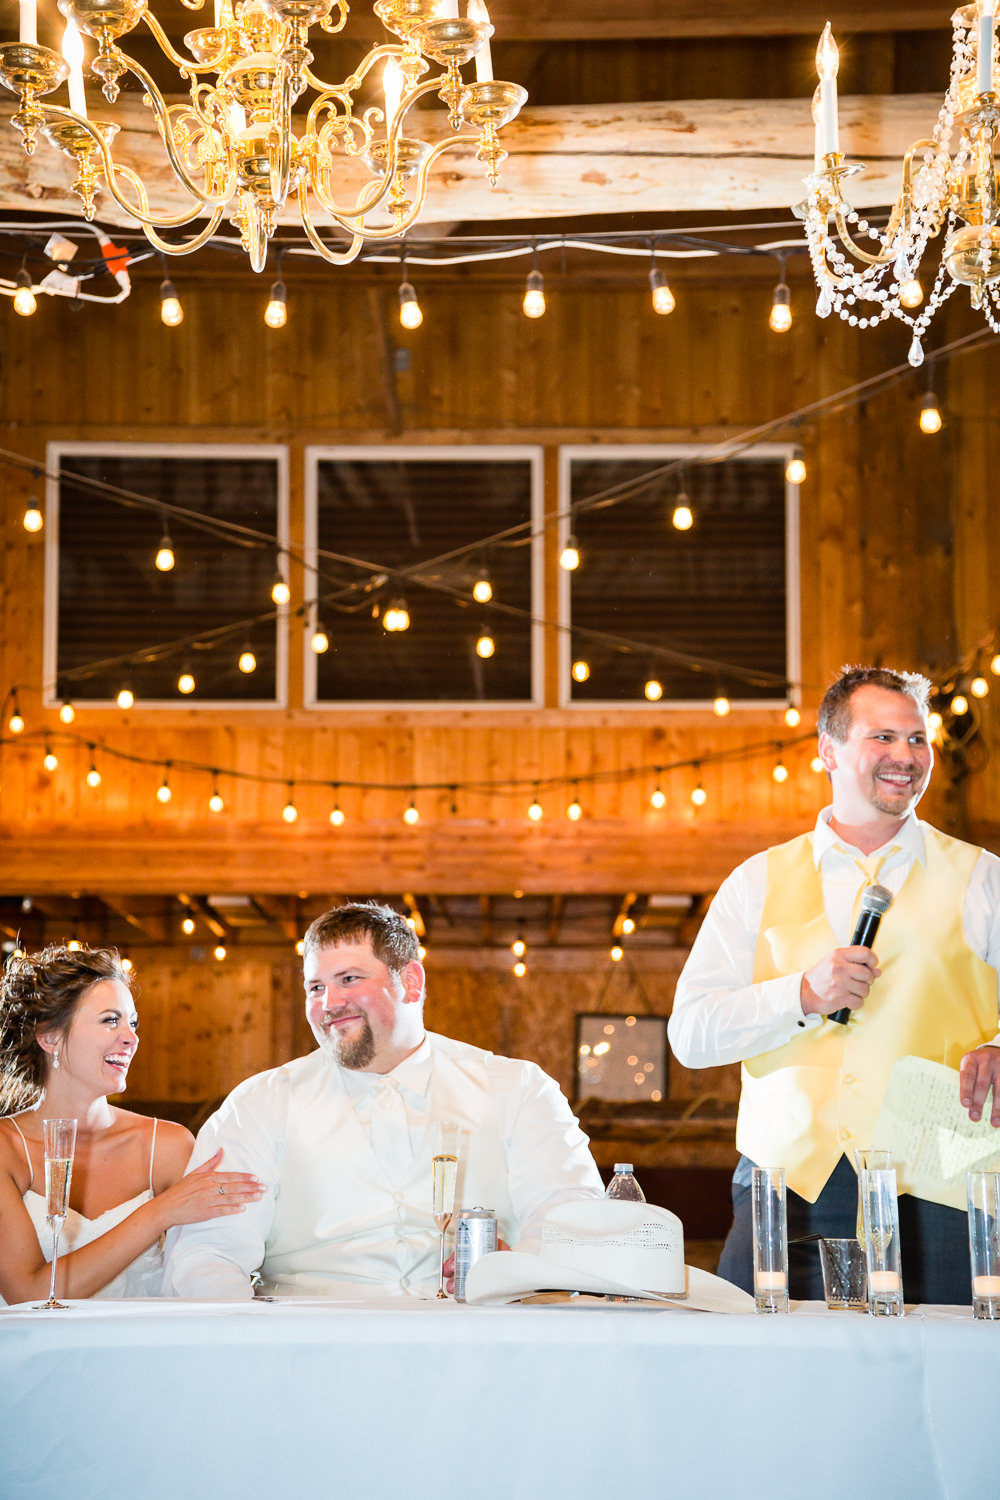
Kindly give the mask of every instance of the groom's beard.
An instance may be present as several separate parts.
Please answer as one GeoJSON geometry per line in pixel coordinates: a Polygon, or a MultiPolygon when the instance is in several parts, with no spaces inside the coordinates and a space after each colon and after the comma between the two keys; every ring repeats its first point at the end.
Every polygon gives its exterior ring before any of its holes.
{"type": "Polygon", "coordinates": [[[350,1039],[342,1036],[340,1029],[327,1018],[321,1024],[320,1045],[330,1058],[337,1064],[351,1070],[366,1070],[375,1057],[375,1039],[367,1016],[361,1015],[357,1019],[361,1026],[350,1039]]]}

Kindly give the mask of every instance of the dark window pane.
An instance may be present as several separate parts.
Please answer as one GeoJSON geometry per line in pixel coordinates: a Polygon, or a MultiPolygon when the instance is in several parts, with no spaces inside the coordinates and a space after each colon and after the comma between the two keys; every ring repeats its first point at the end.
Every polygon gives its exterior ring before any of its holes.
{"type": "Polygon", "coordinates": [[[531,698],[531,522],[532,470],[529,460],[469,457],[452,460],[437,458],[320,458],[317,473],[317,543],[320,550],[370,561],[393,571],[428,563],[421,577],[373,582],[373,571],[320,557],[316,593],[320,601],[319,614],[330,637],[331,649],[317,658],[317,701],[523,701],[531,698]],[[411,624],[404,632],[386,632],[380,616],[397,598],[404,598],[411,624]],[[520,528],[511,539],[439,564],[430,561],[512,528],[520,528]],[[468,597],[482,567],[488,569],[494,602],[480,606],[468,597]],[[497,643],[489,660],[478,657],[474,645],[484,625],[497,643]]]}
{"type": "MultiPolygon", "coordinates": [[[[575,511],[572,524],[582,563],[571,575],[572,657],[589,662],[589,679],[571,684],[573,701],[636,700],[650,675],[662,683],[664,700],[710,700],[721,690],[732,699],[750,700],[783,698],[786,669],[786,535],[784,461],[779,458],[742,458],[715,465],[690,463],[680,481],[676,474],[655,478],[613,504],[575,511]],[[728,664],[747,673],[692,669],[658,653],[656,647],[728,664]],[[689,498],[695,522],[687,532],[674,529],[672,515],[682,486],[689,498]],[[586,636],[587,629],[639,644],[631,650],[586,636]]],[[[571,501],[575,505],[621,484],[637,481],[671,460],[667,453],[662,458],[574,457],[571,464],[571,501]]]]}
{"type": "Polygon", "coordinates": [[[95,481],[278,538],[279,470],[276,458],[173,456],[165,454],[62,454],[59,499],[58,698],[112,700],[127,679],[138,700],[165,700],[185,704],[202,700],[262,701],[276,697],[276,622],[271,619],[207,645],[180,646],[163,656],[155,649],[268,613],[277,554],[268,547],[249,546],[173,518],[167,522],[176,561],[170,572],[157,571],[154,562],[163,528],[163,516],[146,506],[125,506],[84,481],[95,481]],[[236,662],[245,643],[251,644],[258,666],[250,675],[239,671],[236,662]],[[181,696],[176,681],[186,665],[196,680],[195,692],[181,696]],[[119,658],[149,651],[153,657],[123,664],[119,658]],[[94,673],[91,665],[108,662],[94,673]]]}

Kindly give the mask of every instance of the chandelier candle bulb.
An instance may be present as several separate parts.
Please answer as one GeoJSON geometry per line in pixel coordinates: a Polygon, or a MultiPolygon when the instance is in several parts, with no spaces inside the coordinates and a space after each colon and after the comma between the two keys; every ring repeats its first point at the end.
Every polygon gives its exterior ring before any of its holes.
{"type": "Polygon", "coordinates": [[[386,135],[390,135],[398,112],[403,91],[403,75],[398,63],[394,57],[390,57],[383,68],[383,83],[386,135]]]}
{"type": "Polygon", "coordinates": [[[82,37],[74,21],[70,19],[67,23],[64,34],[62,48],[63,57],[70,67],[69,80],[70,109],[82,118],[87,119],[87,112],[82,67],[84,56],[82,37]]]}
{"type": "Polygon", "coordinates": [[[36,0],[19,0],[19,40],[22,44],[37,45],[37,23],[36,0]]]}
{"type": "Polygon", "coordinates": [[[996,0],[980,0],[980,10],[977,29],[977,77],[976,86],[978,94],[992,93],[993,87],[993,56],[996,0]]]}
{"type": "Polygon", "coordinates": [[[839,152],[839,137],[837,79],[839,63],[839,53],[832,34],[831,25],[827,22],[819,43],[816,60],[820,81],[820,133],[823,155],[839,152]]]}
{"type": "MultiPolygon", "coordinates": [[[[477,82],[492,82],[494,77],[489,36],[485,40],[475,56],[477,82]]],[[[479,24],[490,25],[488,10],[481,0],[469,0],[468,10],[467,14],[469,19],[479,24]]]]}

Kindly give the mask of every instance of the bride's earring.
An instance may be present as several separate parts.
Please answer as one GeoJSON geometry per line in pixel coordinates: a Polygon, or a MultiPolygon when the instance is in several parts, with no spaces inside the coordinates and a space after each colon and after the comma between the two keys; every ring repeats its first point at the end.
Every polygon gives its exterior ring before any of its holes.
{"type": "Polygon", "coordinates": [[[54,1070],[58,1070],[60,1068],[59,1053],[58,1048],[54,1048],[52,1056],[52,1066],[54,1070]]]}

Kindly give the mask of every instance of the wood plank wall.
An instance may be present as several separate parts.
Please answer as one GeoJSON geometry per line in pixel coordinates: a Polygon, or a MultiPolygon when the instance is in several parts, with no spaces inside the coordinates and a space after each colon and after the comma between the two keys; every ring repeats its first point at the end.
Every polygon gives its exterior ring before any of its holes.
{"type": "MultiPolygon", "coordinates": [[[[804,406],[905,361],[907,337],[893,329],[861,332],[814,318],[809,287],[794,283],[795,326],[783,340],[766,330],[771,280],[679,277],[677,311],[667,320],[651,314],[642,273],[603,285],[550,277],[548,315],[531,323],[520,314],[521,283],[492,277],[484,292],[472,274],[420,277],[424,327],[404,334],[395,323],[395,278],[306,271],[286,260],[290,322],[276,335],[262,326],[267,280],[218,279],[180,263],[173,271],[185,304],[184,325],[164,330],[157,318],[156,280],[137,274],[133,296],[121,306],[73,314],[64,300],[43,298],[34,319],[5,318],[0,377],[3,448],[42,465],[46,439],[265,441],[290,445],[293,539],[302,537],[302,453],[307,442],[530,441],[546,446],[547,504],[554,507],[555,450],[560,441],[715,441],[804,406]],[[411,352],[409,373],[386,373],[386,339],[411,352]]],[[[650,780],[586,788],[583,821],[569,825],[556,798],[537,828],[514,798],[462,795],[458,816],[428,798],[418,829],[404,829],[398,794],[344,796],[348,824],[331,830],[324,794],[303,794],[298,824],[280,822],[281,789],[234,786],[218,821],[207,812],[208,786],[179,779],[169,806],[156,803],[154,768],[116,766],[95,794],[85,787],[86,745],[62,750],[58,772],[43,772],[38,738],[12,745],[5,733],[0,778],[0,886],[4,891],[335,890],[545,891],[643,889],[710,891],[738,858],[805,827],[824,798],[807,740],[788,749],[789,782],[773,783],[770,755],[704,770],[710,804],[697,815],[690,805],[691,772],[665,778],[666,809],[649,810],[650,780]]],[[[1000,614],[1000,549],[994,515],[996,343],[952,359],[935,377],[949,420],[937,439],[915,430],[923,374],[783,433],[803,445],[810,472],[802,491],[801,552],[804,727],[824,686],[844,660],[880,660],[941,673],[991,635],[1000,614]]],[[[559,711],[549,671],[548,705],[540,711],[309,713],[301,708],[301,674],[294,672],[288,711],[79,711],[75,732],[161,760],[188,759],[303,776],[431,781],[463,776],[538,777],[661,763],[789,737],[779,714],[559,711]]],[[[152,1095],[204,1096],[302,1046],[301,1029],[276,1014],[291,993],[290,967],[269,957],[209,975],[175,954],[147,960],[143,989],[166,1028],[152,1058],[141,1057],[134,1087],[152,1095]]],[[[443,1027],[565,1071],[569,1012],[600,978],[534,978],[515,1002],[510,979],[470,964],[434,978],[443,1027]]],[[[19,524],[32,476],[6,467],[0,557],[0,684],[20,683],[28,733],[58,725],[41,709],[42,543],[19,524]]],[[[963,765],[940,767],[926,813],[944,827],[998,841],[1000,804],[993,698],[984,703],[982,736],[963,765]]],[[[940,322],[939,343],[974,328],[956,297],[940,322]]],[[[672,984],[664,970],[656,1003],[668,1007],[672,984]]]]}

